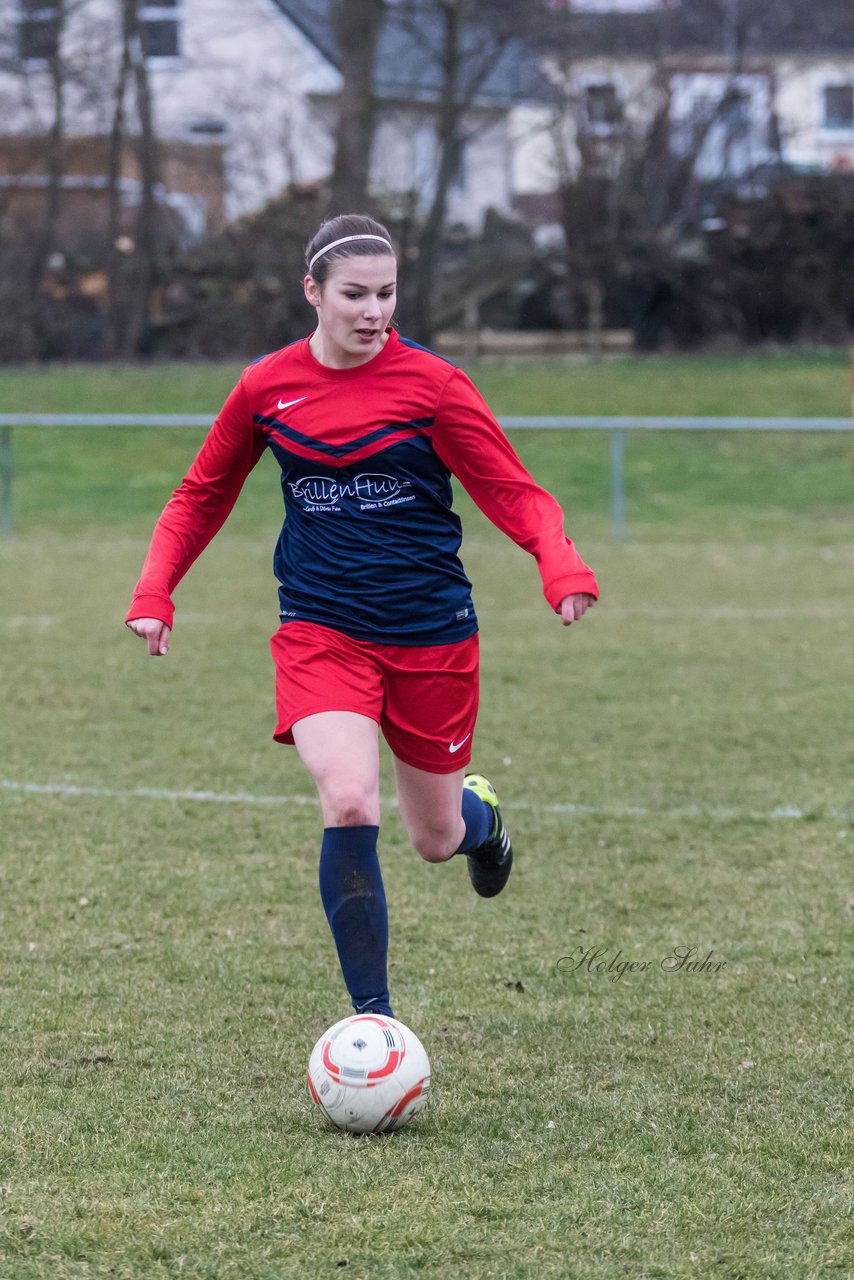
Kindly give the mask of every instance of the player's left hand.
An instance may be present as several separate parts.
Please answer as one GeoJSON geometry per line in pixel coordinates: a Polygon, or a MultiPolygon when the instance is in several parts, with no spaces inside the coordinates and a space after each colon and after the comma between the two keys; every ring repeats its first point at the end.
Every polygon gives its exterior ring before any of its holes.
{"type": "Polygon", "coordinates": [[[569,626],[584,615],[588,608],[595,604],[596,597],[588,593],[575,593],[564,598],[558,611],[564,626],[569,626]]]}

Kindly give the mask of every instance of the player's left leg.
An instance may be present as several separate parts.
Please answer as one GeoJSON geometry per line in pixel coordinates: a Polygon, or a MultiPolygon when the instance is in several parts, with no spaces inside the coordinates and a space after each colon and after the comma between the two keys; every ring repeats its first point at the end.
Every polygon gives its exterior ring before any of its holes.
{"type": "Polygon", "coordinates": [[[466,776],[463,768],[452,774],[434,774],[414,767],[395,757],[399,803],[402,819],[417,852],[428,862],[443,862],[457,854],[466,854],[471,882],[477,893],[485,898],[495,896],[504,888],[512,867],[512,846],[498,806],[498,800],[493,786],[480,774],[466,776]]]}
{"type": "Polygon", "coordinates": [[[462,815],[464,767],[450,774],[431,773],[408,764],[395,757],[395,765],[400,814],[414,848],[426,861],[441,862],[450,858],[459,850],[466,833],[466,825],[462,815]]]}
{"type": "Polygon", "coordinates": [[[483,897],[493,897],[502,891],[509,877],[513,861],[512,845],[499,808],[498,797],[492,784],[483,775],[472,773],[467,776],[464,783],[463,800],[463,812],[465,816],[467,804],[472,805],[476,799],[485,806],[489,813],[490,827],[489,835],[474,848],[464,846],[462,850],[466,852],[470,880],[477,893],[483,897]]]}
{"type": "Polygon", "coordinates": [[[395,757],[401,815],[416,849],[426,861],[444,862],[457,853],[466,853],[473,887],[482,896],[494,896],[504,887],[512,866],[512,850],[498,808],[494,789],[478,776],[466,780],[465,767],[470,761],[478,704],[478,663],[477,636],[442,646],[408,647],[376,646],[376,656],[382,667],[385,697],[380,727],[395,757]]]}

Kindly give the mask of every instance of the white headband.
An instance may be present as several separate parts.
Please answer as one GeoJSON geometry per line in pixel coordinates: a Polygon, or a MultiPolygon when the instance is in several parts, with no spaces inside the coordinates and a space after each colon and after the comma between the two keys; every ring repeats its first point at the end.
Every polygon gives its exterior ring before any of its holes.
{"type": "Polygon", "coordinates": [[[309,263],[308,268],[309,274],[314,264],[320,256],[345,243],[357,240],[374,240],[379,241],[387,246],[390,253],[394,253],[392,245],[385,237],[374,234],[357,234],[343,237],[332,242],[322,248],[314,254],[309,263]]]}

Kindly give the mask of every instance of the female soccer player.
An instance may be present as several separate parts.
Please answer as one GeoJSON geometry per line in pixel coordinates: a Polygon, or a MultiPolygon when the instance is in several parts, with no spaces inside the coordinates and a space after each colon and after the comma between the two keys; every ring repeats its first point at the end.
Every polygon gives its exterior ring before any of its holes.
{"type": "Polygon", "coordinates": [[[460,369],[389,327],[395,307],[396,256],[386,228],[365,216],[345,215],[323,223],[307,248],[304,290],[318,320],[313,334],[249,365],[232,391],[186,477],[160,516],[127,619],[128,627],[147,641],[149,655],[166,655],[174,613],[172,591],[227,517],[248,474],[268,447],[280,464],[286,516],[274,555],[282,622],[270,641],[276,670],[278,742],[294,743],[318,790],[324,824],[319,871],[321,896],[354,1009],[391,1014],[387,975],[388,919],[377,849],[380,816],[378,735],[380,728],[394,756],[401,815],[416,851],[430,863],[466,854],[472,887],[485,898],[501,892],[511,871],[512,850],[494,790],[484,776],[464,773],[471,757],[478,698],[477,622],[466,575],[458,556],[462,525],[452,509],[452,473],[496,525],[537,559],[546,598],[565,626],[580,618],[598,595],[595,578],[564,533],[562,509],[527,473],[477,390],[460,369]]]}

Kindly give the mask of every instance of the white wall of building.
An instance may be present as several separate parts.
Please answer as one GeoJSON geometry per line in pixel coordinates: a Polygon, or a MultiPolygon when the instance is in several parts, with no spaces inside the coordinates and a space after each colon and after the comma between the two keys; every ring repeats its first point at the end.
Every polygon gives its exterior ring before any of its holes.
{"type": "MultiPolygon", "coordinates": [[[[512,141],[512,188],[515,194],[528,195],[553,190],[558,182],[574,176],[578,170],[580,158],[577,142],[580,124],[585,123],[585,99],[588,88],[613,83],[628,129],[645,130],[661,102],[661,92],[656,83],[656,66],[640,59],[615,60],[603,58],[593,58],[564,63],[549,59],[543,67],[551,82],[558,88],[565,107],[544,107],[525,105],[514,108],[510,118],[510,134],[512,141]]],[[[600,137],[608,137],[608,129],[593,130],[600,137]]]]}
{"type": "MultiPolygon", "coordinates": [[[[428,108],[402,104],[383,105],[380,110],[375,133],[371,167],[372,186],[378,191],[416,192],[418,211],[425,213],[433,199],[438,161],[438,146],[434,114],[428,108]]],[[[490,206],[507,213],[511,203],[511,151],[505,112],[471,111],[463,124],[465,139],[458,173],[449,193],[448,220],[478,227],[490,206]]]]}
{"type": "Polygon", "coordinates": [[[493,208],[505,214],[510,211],[512,199],[512,154],[509,135],[509,124],[506,112],[471,112],[462,130],[466,136],[458,179],[451,187],[448,204],[448,220],[479,228],[488,209],[493,208]]]}
{"type": "MultiPolygon", "coordinates": [[[[164,17],[176,16],[180,24],[179,56],[148,59],[157,133],[161,138],[224,143],[227,180],[226,215],[230,219],[255,210],[290,183],[312,183],[330,174],[334,153],[335,99],[340,87],[340,75],[270,0],[181,0],[177,8],[162,11],[164,17]]],[[[67,87],[66,130],[80,136],[110,132],[118,70],[119,34],[116,0],[79,0],[68,23],[62,47],[72,73],[67,87]]],[[[488,206],[510,209],[512,176],[505,112],[475,112],[467,125],[468,136],[459,177],[451,192],[449,218],[477,226],[488,206]]],[[[390,104],[380,109],[372,177],[378,189],[422,192],[422,205],[428,203],[436,160],[435,125],[429,110],[407,104],[390,104]]],[[[52,94],[46,65],[32,63],[19,75],[0,73],[0,109],[6,133],[45,135],[52,119],[52,94]]],[[[0,12],[0,52],[14,57],[17,0],[6,0],[0,12]]]]}
{"type": "MultiPolygon", "coordinates": [[[[761,69],[748,71],[734,79],[744,97],[744,135],[730,140],[722,123],[714,122],[698,159],[698,173],[701,178],[714,178],[725,172],[737,177],[776,159],[770,122],[776,113],[783,161],[824,171],[854,168],[854,117],[849,127],[829,126],[825,119],[825,87],[854,85],[854,55],[835,58],[792,57],[764,60],[761,69]]],[[[624,105],[627,127],[644,131],[662,102],[662,89],[657,78],[662,69],[650,60],[580,59],[563,66],[553,60],[546,65],[549,76],[560,89],[566,104],[563,109],[524,106],[513,109],[511,120],[513,146],[513,190],[523,196],[549,190],[562,175],[571,177],[578,168],[576,138],[587,86],[611,82],[624,105]]],[[[669,70],[670,114],[674,149],[678,152],[705,111],[712,110],[734,80],[725,71],[686,66],[682,71],[674,59],[669,70]]]]}
{"type": "Polygon", "coordinates": [[[834,59],[781,59],[775,68],[776,103],[784,154],[787,161],[793,164],[819,167],[824,170],[854,167],[854,128],[827,128],[824,121],[824,91],[827,86],[854,85],[854,57],[843,55],[834,59]]]}
{"type": "MultiPolygon", "coordinates": [[[[310,183],[329,174],[333,160],[335,99],[340,86],[339,74],[269,0],[181,0],[174,12],[180,23],[180,56],[148,61],[158,133],[165,138],[226,143],[227,216],[232,218],[256,209],[291,182],[310,183]]],[[[661,103],[657,64],[642,59],[584,58],[565,64],[550,60],[546,72],[561,89],[567,105],[564,111],[521,104],[511,112],[473,112],[466,125],[467,138],[459,174],[450,195],[449,219],[477,226],[489,207],[509,211],[513,196],[547,192],[578,167],[577,128],[584,115],[585,94],[591,86],[613,84],[629,128],[643,128],[661,103]]],[[[854,126],[827,125],[824,88],[854,83],[854,57],[768,59],[766,75],[744,81],[750,92],[751,143],[744,167],[768,159],[766,117],[776,110],[784,158],[791,163],[828,169],[854,167],[854,126]]],[[[66,132],[83,136],[110,132],[120,49],[116,0],[80,0],[71,7],[64,46],[69,69],[66,106],[66,132]]],[[[376,189],[419,192],[421,208],[428,206],[436,164],[435,126],[429,109],[413,104],[385,104],[379,114],[372,173],[376,189]]],[[[49,73],[43,64],[28,64],[20,75],[1,68],[12,64],[16,53],[17,0],[0,0],[0,116],[4,133],[39,136],[46,134],[53,116],[49,73]]],[[[695,100],[719,92],[727,79],[723,73],[673,69],[671,114],[677,132],[695,100]]],[[[703,176],[712,176],[722,153],[716,134],[705,149],[703,176]]],[[[602,125],[592,132],[607,138],[608,128],[602,125]]]]}
{"type": "Polygon", "coordinates": [[[329,171],[332,156],[330,135],[310,107],[309,94],[337,92],[340,82],[338,74],[268,0],[184,0],[184,25],[181,58],[150,62],[151,83],[156,97],[158,130],[166,137],[198,138],[199,123],[219,121],[226,128],[227,217],[235,217],[257,208],[291,182],[303,183],[317,180],[329,171]]]}

